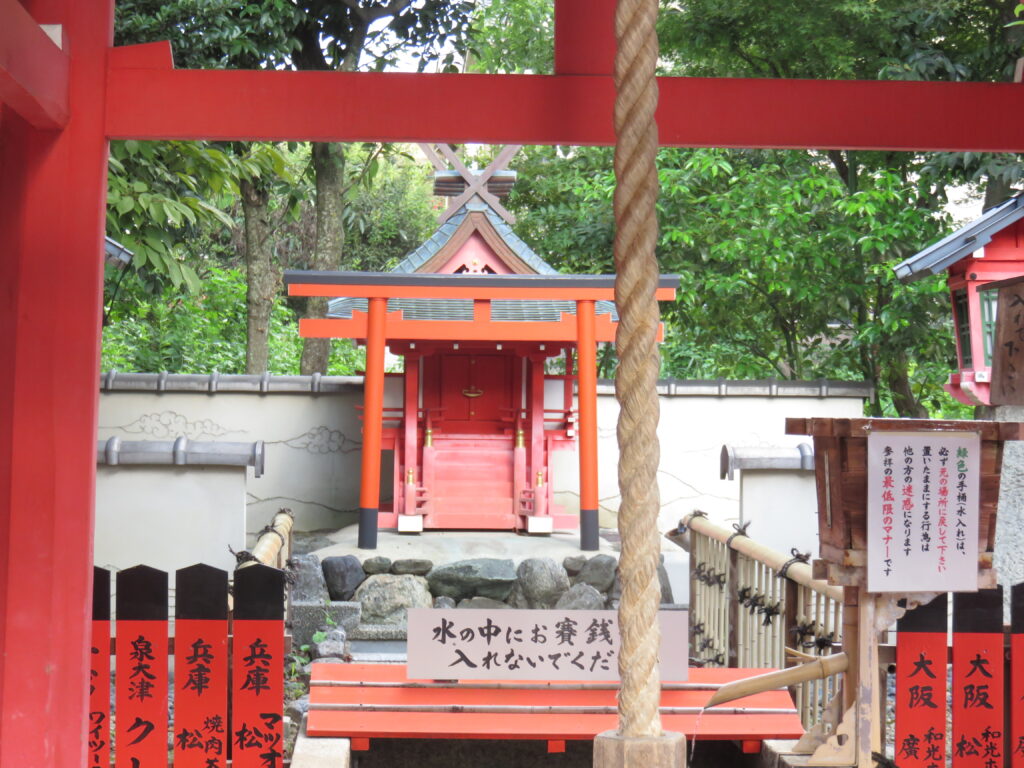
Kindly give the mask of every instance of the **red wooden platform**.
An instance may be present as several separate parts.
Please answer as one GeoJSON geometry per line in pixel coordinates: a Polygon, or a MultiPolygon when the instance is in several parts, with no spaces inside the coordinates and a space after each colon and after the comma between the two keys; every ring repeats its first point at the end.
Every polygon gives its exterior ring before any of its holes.
{"type": "MultiPolygon", "coordinates": [[[[592,740],[598,733],[617,728],[616,699],[617,683],[478,681],[407,681],[405,664],[313,664],[307,733],[312,736],[352,738],[352,749],[368,749],[370,738],[524,739],[549,741],[549,751],[561,751],[558,745],[567,740],[592,740]]],[[[685,733],[688,739],[741,741],[744,751],[756,752],[765,738],[798,738],[805,733],[788,691],[778,690],[756,694],[701,713],[700,709],[717,688],[727,682],[764,673],[765,669],[690,669],[690,679],[684,683],[663,682],[662,723],[665,730],[685,733]]]]}

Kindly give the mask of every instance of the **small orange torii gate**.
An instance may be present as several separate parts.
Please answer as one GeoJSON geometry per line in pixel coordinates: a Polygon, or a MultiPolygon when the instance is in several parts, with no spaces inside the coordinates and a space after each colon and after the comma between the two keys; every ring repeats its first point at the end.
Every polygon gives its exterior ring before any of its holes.
{"type": "MultiPolygon", "coordinates": [[[[194,71],[173,69],[168,44],[112,48],[113,0],[0,0],[0,287],[0,623],[0,765],[70,767],[84,765],[88,678],[87,652],[102,267],[107,142],[114,138],[368,140],[610,145],[614,139],[612,116],[615,0],[556,0],[555,75],[511,76],[255,71],[194,71]],[[450,103],[473,105],[472,109],[447,110],[450,103]]],[[[1003,151],[1024,151],[1024,100],[1015,84],[661,78],[658,120],[662,145],[694,146],[1003,151]]]]}

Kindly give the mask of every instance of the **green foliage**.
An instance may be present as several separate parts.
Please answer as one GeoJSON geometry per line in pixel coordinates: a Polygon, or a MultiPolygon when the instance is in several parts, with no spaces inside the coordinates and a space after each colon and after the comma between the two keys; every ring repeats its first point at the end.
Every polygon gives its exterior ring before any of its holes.
{"type": "MultiPolygon", "coordinates": [[[[244,373],[246,324],[245,279],[240,270],[214,267],[203,281],[201,290],[185,296],[169,287],[154,296],[139,283],[136,275],[127,273],[123,290],[125,298],[104,331],[101,364],[104,370],[151,372],[169,371],[179,373],[244,373]]],[[[271,315],[269,372],[276,374],[298,374],[301,343],[294,313],[279,298],[271,315]]],[[[331,360],[330,375],[351,375],[364,366],[364,352],[346,341],[337,341],[331,360]]]]}
{"type": "MultiPolygon", "coordinates": [[[[662,149],[658,158],[660,184],[658,258],[663,271],[681,275],[678,301],[663,310],[666,327],[662,374],[684,378],[864,378],[876,384],[880,398],[877,411],[894,414],[910,406],[894,403],[892,391],[907,366],[915,400],[936,413],[954,408],[940,384],[954,363],[946,288],[942,277],[904,286],[894,279],[892,264],[942,236],[948,221],[919,201],[929,190],[889,169],[861,172],[858,189],[852,193],[824,156],[807,152],[662,149]]],[[[530,148],[520,166],[520,180],[508,203],[518,214],[517,232],[563,271],[610,272],[613,234],[611,152],[605,149],[530,148]]]]}
{"type": "Polygon", "coordinates": [[[472,18],[469,42],[471,71],[487,73],[522,73],[553,74],[554,28],[554,4],[548,0],[483,0],[477,6],[472,18]]]}
{"type": "Polygon", "coordinates": [[[363,183],[350,188],[346,213],[346,261],[349,269],[372,271],[387,271],[427,238],[436,226],[436,212],[433,207],[432,184],[430,173],[397,147],[392,147],[388,153],[376,161],[363,183]]]}

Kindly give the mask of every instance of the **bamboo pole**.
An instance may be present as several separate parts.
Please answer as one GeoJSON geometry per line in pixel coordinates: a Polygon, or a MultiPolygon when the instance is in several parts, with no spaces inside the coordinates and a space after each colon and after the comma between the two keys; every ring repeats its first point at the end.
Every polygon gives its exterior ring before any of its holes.
{"type": "MultiPolygon", "coordinates": [[[[745,536],[736,536],[729,545],[733,550],[752,559],[762,562],[777,572],[791,558],[745,536]]],[[[797,562],[790,565],[787,571],[787,577],[798,583],[824,595],[835,601],[843,601],[843,588],[833,586],[822,580],[813,579],[809,565],[797,562]]],[[[724,543],[732,536],[734,532],[716,525],[703,516],[688,515],[682,522],[685,526],[696,532],[724,543]]]]}
{"type": "Polygon", "coordinates": [[[251,553],[253,558],[242,563],[237,566],[236,570],[247,567],[257,562],[265,565],[281,568],[284,564],[283,560],[287,559],[290,547],[285,546],[289,541],[294,522],[293,516],[290,510],[281,510],[274,517],[270,525],[261,532],[251,553]],[[283,550],[286,557],[280,558],[283,550]]]}
{"type": "Polygon", "coordinates": [[[812,680],[823,679],[831,675],[846,671],[849,661],[845,652],[817,659],[795,667],[771,672],[761,675],[725,684],[708,700],[707,707],[711,707],[743,697],[766,691],[798,684],[812,680]]]}

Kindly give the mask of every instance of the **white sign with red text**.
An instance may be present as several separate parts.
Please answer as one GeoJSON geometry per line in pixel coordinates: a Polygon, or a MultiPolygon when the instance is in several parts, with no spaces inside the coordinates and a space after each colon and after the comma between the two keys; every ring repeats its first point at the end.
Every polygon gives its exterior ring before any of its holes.
{"type": "Polygon", "coordinates": [[[948,432],[901,433],[876,431],[868,435],[867,448],[868,496],[867,500],[868,586],[869,592],[976,591],[978,587],[979,489],[981,442],[978,433],[948,432]]]}

